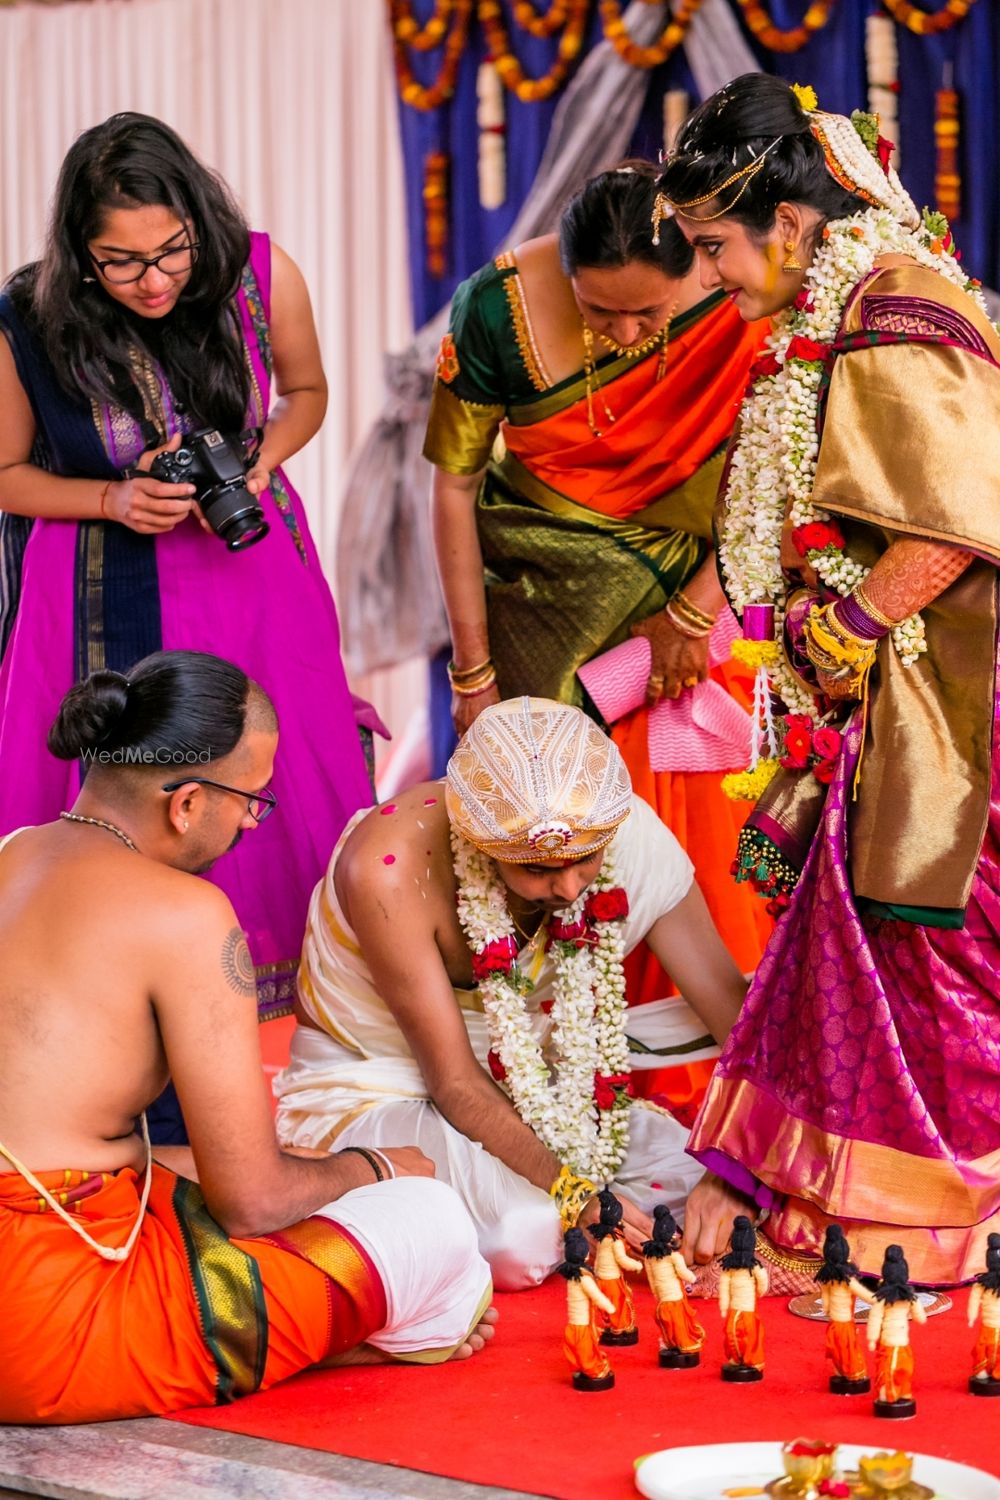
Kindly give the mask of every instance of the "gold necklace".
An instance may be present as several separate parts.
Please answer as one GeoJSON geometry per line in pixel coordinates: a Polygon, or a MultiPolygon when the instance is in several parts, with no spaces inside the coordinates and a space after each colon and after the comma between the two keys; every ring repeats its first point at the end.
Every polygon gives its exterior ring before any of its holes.
{"type": "Polygon", "coordinates": [[[508,902],[508,913],[514,926],[517,931],[525,941],[525,943],[531,943],[536,936],[544,921],[544,913],[541,914],[541,919],[536,929],[532,932],[527,931],[518,920],[508,902]]]}
{"type": "Polygon", "coordinates": [[[107,830],[113,834],[131,850],[135,852],[140,852],[136,845],[126,833],[115,825],[107,821],[62,810],[59,814],[59,819],[85,824],[89,824],[107,830]]]}
{"type": "MultiPolygon", "coordinates": [[[[608,424],[614,424],[615,415],[609,407],[597,372],[594,351],[594,333],[585,319],[581,319],[584,354],[583,366],[585,382],[588,426],[595,437],[602,437],[605,431],[597,426],[594,416],[594,398],[595,392],[599,395],[608,424]]],[[[646,355],[659,343],[660,349],[654,381],[658,382],[665,375],[671,324],[675,314],[677,305],[675,301],[661,329],[637,345],[621,345],[603,333],[598,336],[619,357],[638,359],[646,355]]]]}

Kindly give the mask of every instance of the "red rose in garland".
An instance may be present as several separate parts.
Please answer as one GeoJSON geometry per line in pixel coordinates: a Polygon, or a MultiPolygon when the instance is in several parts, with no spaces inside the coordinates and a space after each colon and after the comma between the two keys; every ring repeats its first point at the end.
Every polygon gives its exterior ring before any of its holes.
{"type": "Polygon", "coordinates": [[[503,1083],[506,1079],[507,1075],[506,1070],[499,1056],[495,1050],[491,1048],[487,1054],[487,1061],[491,1075],[499,1083],[503,1083]]]}
{"type": "Polygon", "coordinates": [[[842,740],[841,734],[837,729],[827,726],[820,726],[813,734],[812,740],[814,753],[822,760],[834,760],[840,752],[842,740]]]}
{"type": "Polygon", "coordinates": [[[823,344],[801,335],[797,335],[790,340],[786,352],[786,362],[798,360],[808,363],[824,361],[828,355],[830,346],[823,344]]]}
{"type": "Polygon", "coordinates": [[[472,955],[472,965],[473,975],[477,982],[495,973],[509,973],[515,962],[518,950],[516,939],[510,936],[497,939],[487,944],[478,952],[472,955]]]}
{"type": "Polygon", "coordinates": [[[838,526],[832,522],[817,522],[808,523],[795,528],[792,533],[793,543],[800,556],[805,557],[809,551],[822,551],[829,547],[841,550],[844,546],[844,537],[838,526]]]}
{"type": "Polygon", "coordinates": [[[628,1095],[632,1093],[630,1074],[603,1075],[595,1072],[594,1083],[594,1097],[596,1105],[599,1110],[605,1110],[610,1109],[614,1106],[618,1092],[624,1090],[628,1095]]]}
{"type": "Polygon", "coordinates": [[[812,738],[809,728],[803,724],[794,722],[792,716],[786,720],[782,753],[779,758],[781,766],[787,769],[801,770],[807,768],[812,747],[812,738]]]}
{"type": "Polygon", "coordinates": [[[586,901],[585,914],[592,921],[609,921],[622,920],[628,916],[629,908],[627,893],[620,886],[610,889],[592,892],[586,901]]]}

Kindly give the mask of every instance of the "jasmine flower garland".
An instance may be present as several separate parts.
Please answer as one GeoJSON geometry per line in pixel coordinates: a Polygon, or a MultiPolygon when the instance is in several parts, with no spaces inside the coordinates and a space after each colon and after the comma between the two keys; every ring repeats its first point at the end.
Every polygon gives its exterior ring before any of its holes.
{"type": "Polygon", "coordinates": [[[609,852],[595,881],[574,904],[549,922],[549,940],[555,956],[556,979],[550,1015],[527,1009],[525,997],[532,987],[517,965],[518,945],[503,883],[492,860],[451,829],[459,921],[469,943],[492,1046],[501,1067],[493,1069],[505,1085],[520,1116],[556,1156],[574,1172],[599,1183],[610,1180],[625,1157],[628,1145],[629,1061],[625,1024],[624,937],[622,928],[629,902],[618,884],[609,852]]]}

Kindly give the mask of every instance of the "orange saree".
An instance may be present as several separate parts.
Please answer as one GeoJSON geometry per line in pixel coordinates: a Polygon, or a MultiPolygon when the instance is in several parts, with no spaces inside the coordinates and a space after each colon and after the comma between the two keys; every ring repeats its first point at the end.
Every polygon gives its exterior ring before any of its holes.
{"type": "MultiPolygon", "coordinates": [[[[721,294],[710,297],[672,322],[664,371],[657,350],[640,359],[611,355],[596,364],[601,391],[590,393],[596,434],[592,431],[583,372],[553,386],[540,362],[514,257],[507,254],[459,288],[436,382],[424,455],[448,472],[471,474],[489,463],[477,504],[477,522],[486,575],[490,647],[503,696],[527,693],[577,703],[600,718],[577,676],[580,666],[628,638],[630,625],[660,610],[701,565],[711,544],[711,518],[727,439],[766,326],[745,324],[721,294]]],[[[611,731],[625,758],[636,790],[657,812],[690,856],[713,918],[735,960],[745,972],[755,968],[772,926],[761,901],[731,880],[730,868],[746,809],[723,796],[720,772],[654,771],[649,761],[649,711],[644,706],[616,722],[611,731]]],[[[710,1037],[694,1047],[666,1049],[662,1065],[635,1071],[632,1085],[643,1097],[665,1097],[681,1119],[693,1119],[718,1052],[710,1037]]],[[[629,1004],[642,1004],[674,993],[659,964],[643,945],[627,961],[629,1004]]],[[[751,678],[728,661],[710,673],[745,708],[750,702],[751,678]]]]}

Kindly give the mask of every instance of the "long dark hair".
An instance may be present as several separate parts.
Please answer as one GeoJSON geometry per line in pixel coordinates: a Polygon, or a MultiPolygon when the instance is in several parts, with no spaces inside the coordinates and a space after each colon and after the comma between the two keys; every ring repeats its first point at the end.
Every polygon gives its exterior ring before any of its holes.
{"type": "Polygon", "coordinates": [[[737,1215],[733,1221],[733,1228],[730,1240],[730,1250],[722,1257],[721,1265],[724,1270],[751,1269],[761,1264],[755,1255],[756,1237],[754,1229],[748,1217],[744,1215],[737,1215]]]}
{"type": "Polygon", "coordinates": [[[117,114],[79,135],[64,159],[56,186],[43,260],[18,272],[9,285],[16,302],[27,312],[64,389],[73,396],[119,404],[141,423],[145,412],[131,370],[130,353],[138,342],[153,341],[175,397],[198,422],[238,432],[244,425],[251,388],[233,302],[249,252],[249,229],[223,179],[201,163],[172,129],[153,117],[130,112],[117,114]],[[87,250],[109,210],[160,205],[191,225],[192,237],[200,246],[188,285],[170,313],[160,321],[132,317],[95,282],[85,284],[83,278],[97,276],[87,250]]]}
{"type": "Polygon", "coordinates": [[[917,1301],[917,1294],[909,1283],[909,1271],[902,1247],[898,1245],[890,1245],[886,1248],[881,1275],[881,1279],[873,1294],[876,1299],[886,1304],[890,1304],[903,1301],[917,1301]]]}
{"type": "Polygon", "coordinates": [[[841,1227],[837,1224],[828,1226],[826,1230],[823,1251],[823,1263],[817,1271],[814,1278],[817,1283],[846,1283],[860,1274],[857,1267],[850,1261],[850,1247],[841,1227]]]}
{"type": "Polygon", "coordinates": [[[733,207],[726,216],[760,233],[773,227],[776,206],[782,202],[802,203],[818,210],[823,221],[849,216],[869,206],[864,200],[840,186],[827,170],[822,147],[811,133],[809,119],[787,82],[770,74],[745,74],[730,82],[696,109],[684,124],[660,177],[660,187],[670,202],[683,205],[712,192],[741,168],[768,152],[763,166],[748,179],[743,177],[719,194],[718,209],[731,202],[733,207]]]}
{"type": "Polygon", "coordinates": [[[162,772],[176,766],[198,766],[229,754],[243,738],[249,711],[263,723],[274,724],[274,711],[262,689],[234,664],[211,654],[177,650],[152,653],[133,667],[127,676],[114,671],[98,670],[66,693],[48,737],[48,750],[65,761],[83,757],[86,765],[101,766],[95,755],[107,753],[106,765],[138,770],[149,767],[162,772]]]}
{"type": "Polygon", "coordinates": [[[986,1270],[975,1279],[986,1290],[1000,1294],[1000,1234],[991,1232],[988,1236],[986,1259],[986,1270]]]}
{"type": "Polygon", "coordinates": [[[667,1205],[657,1204],[653,1211],[653,1229],[652,1238],[644,1243],[642,1253],[646,1259],[659,1259],[668,1257],[676,1248],[679,1231],[671,1211],[667,1205]]]}
{"type": "Polygon", "coordinates": [[[693,250],[672,220],[662,224],[659,245],[652,244],[652,212],[656,196],[658,168],[637,158],[591,178],[566,204],[559,225],[559,247],[562,270],[571,277],[581,268],[605,269],[616,268],[638,261],[660,270],[669,278],[680,279],[692,268],[693,250]]]}

